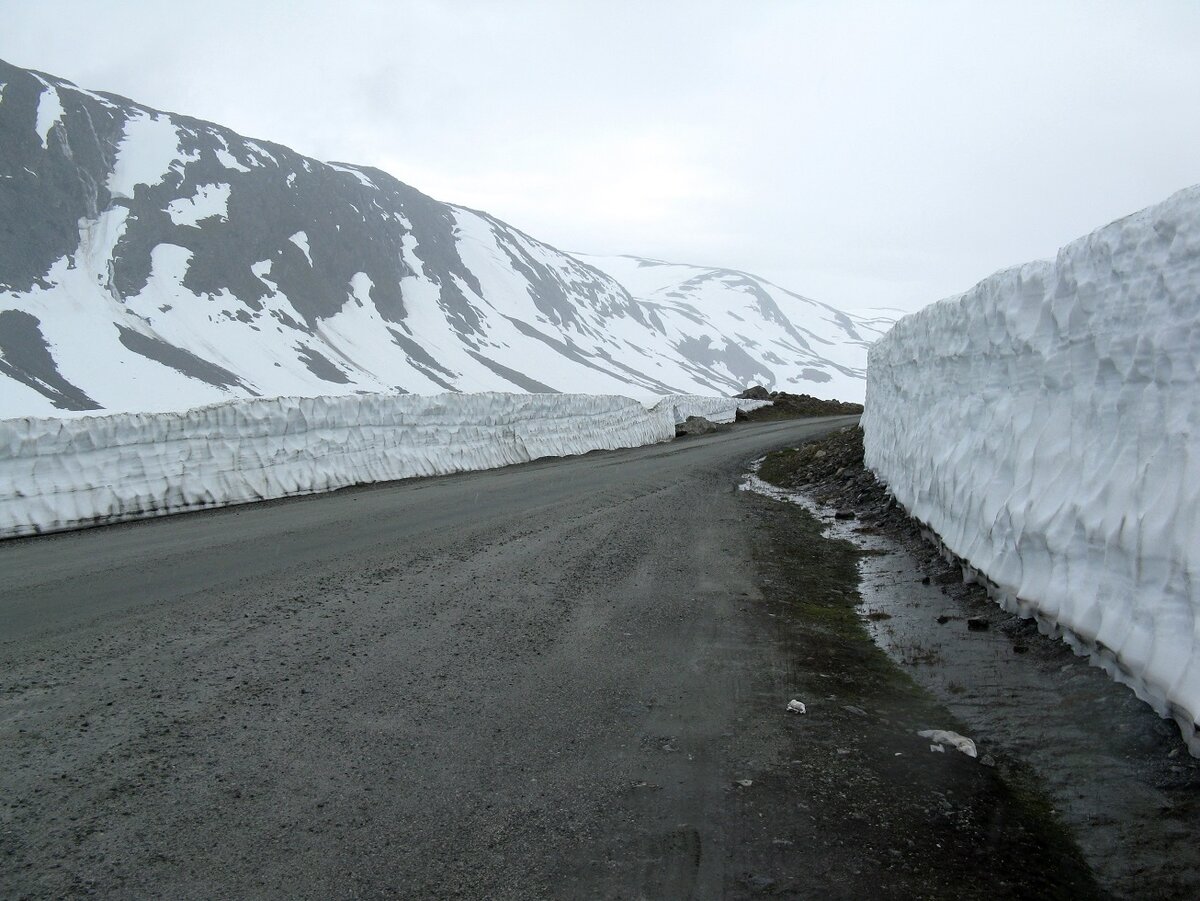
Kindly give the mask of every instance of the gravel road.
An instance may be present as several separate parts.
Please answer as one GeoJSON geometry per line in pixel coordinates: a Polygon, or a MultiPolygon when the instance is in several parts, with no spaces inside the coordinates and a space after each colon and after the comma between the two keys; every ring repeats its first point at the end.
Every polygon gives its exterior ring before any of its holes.
{"type": "MultiPolygon", "coordinates": [[[[764,502],[735,490],[748,460],[855,419],[845,418],[764,424],[663,445],[109,527],[0,544],[0,895],[7,897],[456,897],[717,897],[773,891],[798,817],[816,821],[784,798],[758,808],[746,802],[762,774],[795,753],[783,687],[762,676],[792,667],[765,599],[757,548],[764,502]]],[[[829,876],[813,894],[836,898],[839,872],[876,879],[846,848],[821,856],[829,876]]],[[[844,795],[838,821],[861,814],[861,800],[844,795]]],[[[962,860],[964,874],[978,875],[978,856],[962,860]]],[[[791,869],[812,868],[811,852],[791,869]]]]}

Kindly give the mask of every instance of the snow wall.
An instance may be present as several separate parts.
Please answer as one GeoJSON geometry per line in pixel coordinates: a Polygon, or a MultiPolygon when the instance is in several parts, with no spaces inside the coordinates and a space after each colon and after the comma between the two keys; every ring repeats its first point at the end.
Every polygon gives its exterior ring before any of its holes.
{"type": "Polygon", "coordinates": [[[864,427],[867,464],[913,516],[934,530],[948,549],[988,579],[997,599],[1014,612],[1038,618],[1045,631],[1057,631],[1158,710],[1177,719],[1195,755],[1200,751],[1200,465],[1200,192],[1199,185],[1065,246],[1053,262],[1036,262],[998,273],[967,292],[903,318],[870,350],[864,427]]]}
{"type": "Polygon", "coordinates": [[[68,419],[23,418],[0,421],[0,538],[337,489],[351,485],[490,468],[542,458],[649,444],[673,438],[675,424],[692,414],[732,422],[739,406],[750,410],[763,402],[721,398],[678,396],[643,402],[620,396],[482,393],[429,396],[385,395],[241,400],[174,413],[119,414],[68,419]]]}

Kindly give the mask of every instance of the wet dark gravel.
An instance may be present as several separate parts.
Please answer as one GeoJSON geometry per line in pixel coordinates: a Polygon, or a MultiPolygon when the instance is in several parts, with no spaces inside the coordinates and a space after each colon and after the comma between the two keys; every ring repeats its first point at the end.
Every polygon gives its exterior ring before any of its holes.
{"type": "Polygon", "coordinates": [[[914,730],[956,722],[952,714],[899,672],[869,640],[858,618],[854,548],[827,540],[801,510],[735,489],[750,459],[830,428],[820,421],[744,426],[667,445],[284,501],[0,545],[2,634],[0,661],[0,895],[13,898],[114,897],[412,898],[1091,897],[1091,876],[1044,807],[999,772],[956,753],[934,754],[914,730]],[[805,716],[785,711],[793,697],[809,704],[805,716]]]}
{"type": "Polygon", "coordinates": [[[864,561],[865,618],[873,635],[897,662],[962,721],[1011,778],[1046,799],[1078,845],[1106,891],[1124,898],[1192,898],[1200,895],[1200,763],[1189,756],[1176,727],[1056,639],[1039,633],[1036,623],[1011,615],[989,599],[983,586],[963,581],[964,568],[934,545],[925,531],[892,501],[884,486],[863,468],[861,428],[841,429],[815,442],[769,455],[761,474],[820,503],[828,510],[828,519],[859,544],[882,549],[886,555],[864,561]]]}

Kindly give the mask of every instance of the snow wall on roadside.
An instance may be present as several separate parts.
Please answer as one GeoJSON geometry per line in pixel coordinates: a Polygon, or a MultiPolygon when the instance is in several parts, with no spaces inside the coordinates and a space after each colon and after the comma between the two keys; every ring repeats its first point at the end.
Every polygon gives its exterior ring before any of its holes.
{"type": "Polygon", "coordinates": [[[1036,615],[1047,631],[1060,628],[1067,639],[1159,710],[1177,719],[1195,755],[1200,751],[1200,457],[1200,190],[1199,185],[1069,244],[1054,259],[1000,272],[967,291],[904,318],[870,350],[864,427],[867,464],[909,512],[936,532],[947,548],[987,578],[999,602],[1024,616],[1036,615]]]}
{"type": "Polygon", "coordinates": [[[673,438],[675,423],[692,414],[732,422],[739,405],[749,410],[763,402],[680,395],[644,402],[620,396],[481,393],[428,396],[384,395],[239,400],[175,413],[123,414],[66,419],[23,418],[0,421],[0,538],[338,489],[351,485],[491,468],[543,458],[650,444],[673,438]]]}
{"type": "Polygon", "coordinates": [[[645,401],[646,404],[669,409],[673,417],[673,424],[684,423],[689,416],[701,416],[715,423],[731,423],[735,421],[737,409],[748,411],[772,405],[772,401],[754,400],[693,395],[669,395],[657,401],[645,401]]]}

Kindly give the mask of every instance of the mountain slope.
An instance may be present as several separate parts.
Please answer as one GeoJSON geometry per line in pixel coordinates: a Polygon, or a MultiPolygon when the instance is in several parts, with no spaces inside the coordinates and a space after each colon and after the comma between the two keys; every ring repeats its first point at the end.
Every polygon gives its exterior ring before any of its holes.
{"type": "Polygon", "coordinates": [[[726,372],[742,385],[759,383],[781,390],[796,387],[823,395],[861,400],[867,348],[892,325],[892,319],[855,317],[828,305],[799,295],[744,271],[672,263],[633,256],[599,256],[575,254],[577,258],[612,276],[644,306],[655,311],[669,341],[694,364],[706,366],[715,374],[726,372]]]}
{"type": "Polygon", "coordinates": [[[724,281],[725,294],[743,304],[732,320],[713,293],[663,297],[632,277],[632,292],[603,268],[556,250],[486,214],[436,201],[377,169],[316,161],[273,143],[246,139],[218,125],[156,110],[0,62],[0,416],[76,414],[96,410],[171,410],[237,397],[367,392],[564,391],[645,395],[675,392],[728,394],[751,382],[833,388],[851,400],[860,397],[870,325],[744,275],[746,286],[724,281]],[[774,303],[742,301],[744,290],[770,293],[774,303]],[[730,327],[743,312],[755,317],[743,330],[730,327]]]}

